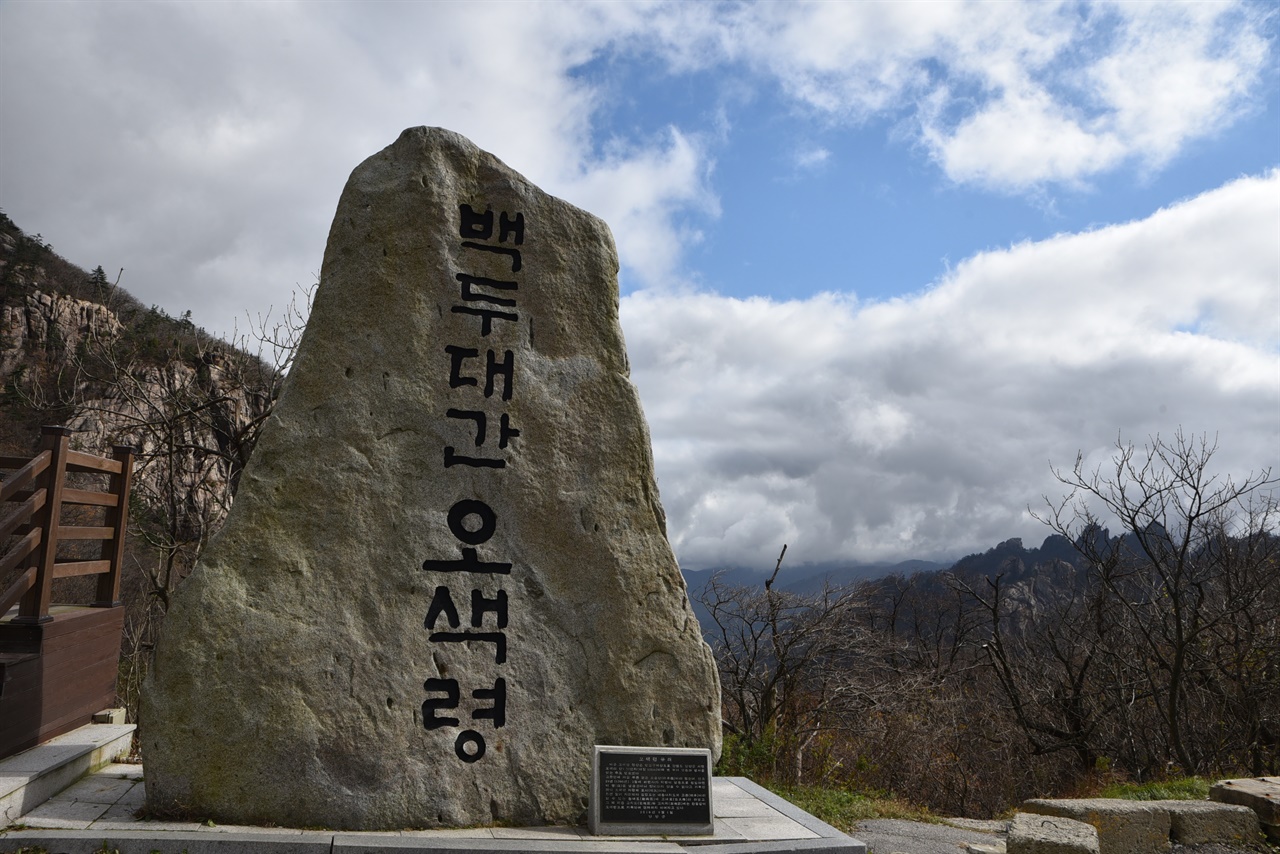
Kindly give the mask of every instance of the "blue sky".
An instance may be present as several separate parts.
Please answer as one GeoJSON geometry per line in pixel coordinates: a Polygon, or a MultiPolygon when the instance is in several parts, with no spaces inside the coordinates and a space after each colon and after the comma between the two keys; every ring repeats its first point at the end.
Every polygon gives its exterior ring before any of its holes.
{"type": "Polygon", "coordinates": [[[1105,463],[1116,442],[1186,431],[1218,435],[1217,465],[1235,476],[1280,465],[1280,18],[1273,3],[882,2],[705,3],[58,3],[0,0],[0,208],[77,264],[117,271],[136,296],[222,333],[287,304],[294,289],[315,279],[337,197],[351,169],[411,125],[442,125],[466,135],[547,190],[603,217],[612,227],[621,257],[622,323],[651,430],[673,545],[684,565],[767,564],[786,541],[789,561],[950,559],[1016,535],[1036,543],[1048,532],[1027,510],[1060,491],[1049,464],[1105,463]]]}

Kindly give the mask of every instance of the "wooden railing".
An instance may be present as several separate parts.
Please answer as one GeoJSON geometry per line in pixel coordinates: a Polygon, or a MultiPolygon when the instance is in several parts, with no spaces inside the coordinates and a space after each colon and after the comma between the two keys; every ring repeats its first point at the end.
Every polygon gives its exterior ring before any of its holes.
{"type": "Polygon", "coordinates": [[[4,516],[0,524],[0,544],[18,537],[0,559],[0,580],[16,568],[24,569],[0,596],[0,619],[17,603],[19,607],[15,622],[48,622],[53,579],[89,575],[98,575],[94,607],[120,606],[119,594],[134,449],[115,445],[111,459],[69,450],[70,428],[43,427],[40,449],[34,458],[0,457],[0,468],[14,470],[0,485],[0,501],[4,501],[4,516]],[[97,559],[58,560],[58,545],[65,541],[101,540],[101,546],[97,559]],[[104,508],[101,524],[88,526],[62,523],[63,508],[69,505],[104,508]],[[68,487],[67,474],[79,472],[108,475],[109,485],[105,492],[68,487]]]}

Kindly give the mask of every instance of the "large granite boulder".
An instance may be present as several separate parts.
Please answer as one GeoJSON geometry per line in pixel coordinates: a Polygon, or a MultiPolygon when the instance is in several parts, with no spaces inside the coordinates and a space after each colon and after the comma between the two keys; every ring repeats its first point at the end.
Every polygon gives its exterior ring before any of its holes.
{"type": "Polygon", "coordinates": [[[149,806],[231,822],[356,829],[577,822],[585,812],[593,744],[719,747],[719,685],[665,533],[646,426],[628,368],[617,312],[617,257],[609,230],[601,220],[547,194],[462,137],[442,129],[414,128],[352,172],[333,222],[314,306],[292,373],[242,479],[232,514],[169,609],[144,697],[142,727],[149,806]]]}

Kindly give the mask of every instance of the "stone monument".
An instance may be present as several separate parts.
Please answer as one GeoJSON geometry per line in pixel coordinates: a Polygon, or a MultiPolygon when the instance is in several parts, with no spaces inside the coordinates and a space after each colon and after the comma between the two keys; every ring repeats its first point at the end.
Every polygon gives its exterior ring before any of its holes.
{"type": "Polygon", "coordinates": [[[617,256],[604,222],[546,193],[459,135],[437,128],[414,128],[353,171],[338,205],[309,322],[283,392],[243,476],[232,514],[172,603],[144,695],[142,727],[149,807],[230,822],[358,829],[579,822],[585,816],[595,744],[720,748],[719,684],[665,532],[646,426],[628,366],[618,319],[617,256]]]}

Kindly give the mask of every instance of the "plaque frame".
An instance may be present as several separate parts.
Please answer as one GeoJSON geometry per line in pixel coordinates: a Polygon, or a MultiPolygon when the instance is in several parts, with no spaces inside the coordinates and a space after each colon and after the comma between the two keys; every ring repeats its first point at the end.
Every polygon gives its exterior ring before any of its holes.
{"type": "Polygon", "coordinates": [[[710,749],[689,748],[595,745],[593,751],[588,821],[590,833],[594,835],[612,835],[633,836],[650,835],[673,836],[705,836],[714,834],[713,761],[710,749]],[[604,786],[601,770],[601,760],[604,755],[663,757],[700,757],[704,763],[706,787],[706,821],[665,821],[659,820],[605,821],[604,786]]]}

